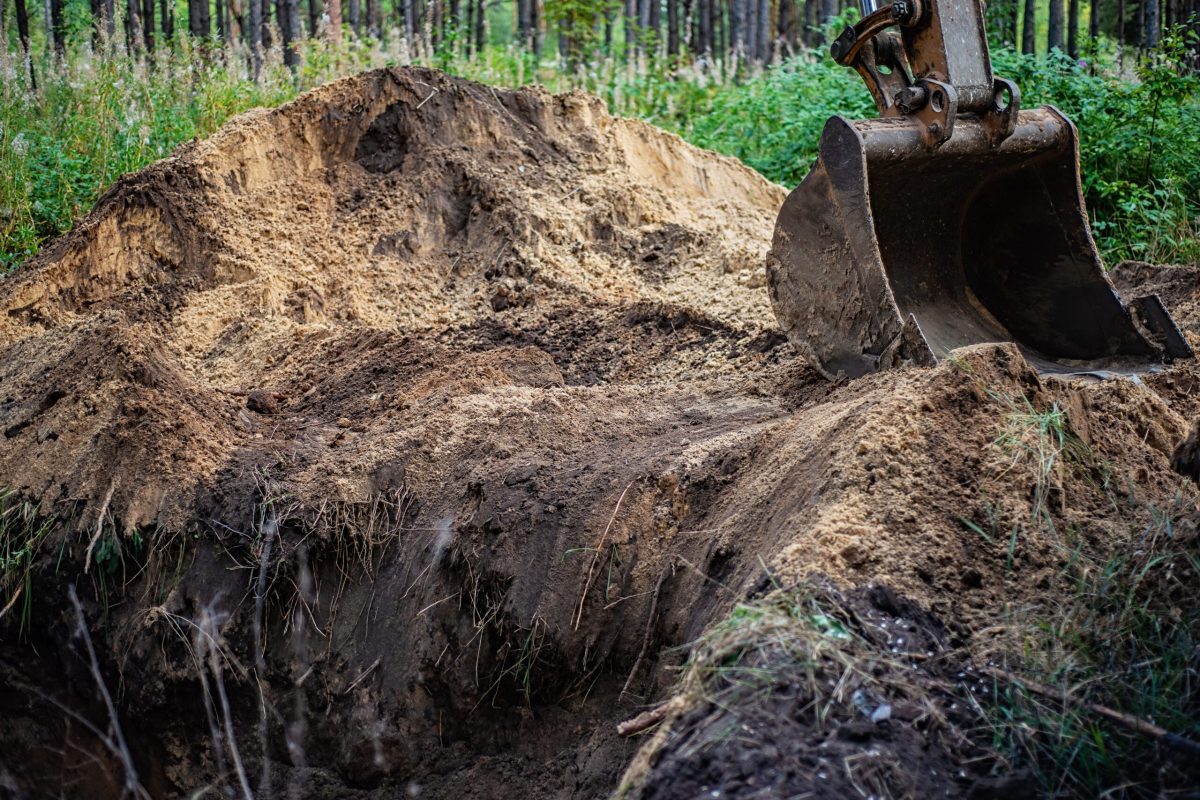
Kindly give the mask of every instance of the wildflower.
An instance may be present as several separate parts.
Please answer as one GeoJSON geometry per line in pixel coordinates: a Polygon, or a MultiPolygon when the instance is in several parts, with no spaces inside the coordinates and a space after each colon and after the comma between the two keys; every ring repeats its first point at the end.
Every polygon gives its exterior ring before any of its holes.
{"type": "Polygon", "coordinates": [[[12,141],[12,148],[15,154],[19,157],[24,157],[28,151],[28,142],[25,138],[23,133],[19,133],[12,141]]]}

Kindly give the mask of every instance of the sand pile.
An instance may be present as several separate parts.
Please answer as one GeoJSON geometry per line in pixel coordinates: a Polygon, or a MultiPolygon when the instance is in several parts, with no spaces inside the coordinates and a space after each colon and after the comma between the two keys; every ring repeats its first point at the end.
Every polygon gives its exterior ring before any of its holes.
{"type": "Polygon", "coordinates": [[[1011,346],[974,347],[944,365],[829,385],[787,347],[770,314],[762,263],[783,191],[742,166],[640,123],[610,118],[592,97],[495,90],[423,70],[376,71],[329,85],[275,111],[250,112],[143,172],[123,178],[78,228],[0,286],[0,483],[30,504],[27,516],[56,523],[35,557],[36,592],[23,642],[15,626],[4,631],[4,741],[21,782],[122,776],[124,767],[95,737],[36,698],[51,696],[89,718],[98,713],[95,679],[68,647],[75,621],[65,587],[79,583],[110,684],[116,686],[140,780],[158,797],[179,794],[235,774],[221,709],[203,701],[219,679],[230,695],[229,726],[258,786],[302,788],[308,797],[389,796],[412,785],[423,796],[597,797],[612,790],[639,743],[616,736],[613,724],[670,695],[685,645],[748,593],[817,573],[844,588],[883,583],[944,620],[956,642],[987,642],[986,627],[1010,598],[1056,592],[1063,550],[1055,540],[1027,536],[1014,554],[963,525],[1033,525],[1030,514],[1048,514],[1091,552],[1113,547],[1182,491],[1168,455],[1187,427],[1194,367],[1186,364],[1144,381],[1043,381],[1011,346]],[[1058,406],[1090,455],[1045,475],[1023,451],[1020,414],[1058,406]],[[222,642],[219,660],[196,657],[210,639],[222,642]],[[36,755],[48,742],[64,754],[51,759],[36,755]]]}

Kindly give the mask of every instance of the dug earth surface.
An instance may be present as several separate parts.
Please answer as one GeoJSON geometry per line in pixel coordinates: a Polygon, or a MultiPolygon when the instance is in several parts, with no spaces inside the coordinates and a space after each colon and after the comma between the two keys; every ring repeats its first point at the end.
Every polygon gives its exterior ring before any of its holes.
{"type": "MultiPolygon", "coordinates": [[[[816,577],[869,617],[910,627],[920,644],[988,653],[993,623],[1011,606],[1061,591],[1063,547],[1051,537],[1024,536],[1018,549],[975,532],[995,520],[1032,527],[1044,513],[1088,552],[1108,552],[1162,511],[1194,506],[1193,494],[1168,461],[1198,410],[1196,365],[1184,362],[1143,378],[1040,378],[1009,345],[971,347],[933,369],[903,369],[838,384],[823,379],[787,346],[771,315],[762,263],[784,191],[741,165],[641,123],[611,118],[590,96],[493,89],[421,69],[394,69],[334,82],[276,110],[251,112],[115,186],[80,225],[0,285],[0,487],[6,487],[5,540],[31,542],[24,560],[8,557],[0,622],[0,787],[17,795],[119,797],[135,781],[153,797],[176,797],[219,785],[262,796],[599,798],[615,791],[647,797],[766,796],[762,783],[854,797],[840,772],[821,779],[824,737],[837,741],[837,759],[890,746],[921,796],[977,796],[997,775],[961,764],[973,755],[897,728],[889,738],[803,733],[774,713],[743,748],[716,731],[676,682],[690,644],[743,599],[816,577]],[[1005,443],[1021,412],[1059,407],[1089,457],[1049,473],[1005,443]],[[615,725],[667,700],[669,709],[652,735],[622,738],[615,725]],[[803,768],[772,774],[780,757],[803,768]],[[680,747],[707,737],[721,747],[680,747]]],[[[1196,344],[1198,270],[1127,264],[1116,271],[1121,288],[1158,287],[1196,344]]]]}

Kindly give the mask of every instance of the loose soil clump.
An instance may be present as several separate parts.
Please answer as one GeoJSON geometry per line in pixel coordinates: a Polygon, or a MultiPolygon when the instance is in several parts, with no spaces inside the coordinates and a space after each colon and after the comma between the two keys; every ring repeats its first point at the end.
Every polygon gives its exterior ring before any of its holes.
{"type": "MultiPolygon", "coordinates": [[[[120,797],[133,783],[158,798],[215,786],[317,797],[602,797],[614,791],[645,797],[842,795],[883,786],[898,796],[986,796],[1026,781],[988,751],[956,697],[956,674],[1005,645],[1000,623],[1015,604],[1052,598],[1069,588],[1063,563],[1120,549],[1155,516],[1193,508],[1196,495],[1168,463],[1195,412],[1193,363],[1136,379],[1042,379],[1011,345],[969,347],[944,364],[830,384],[788,348],[771,315],[762,263],[783,191],[743,166],[638,122],[612,119],[592,97],[493,89],[425,70],[397,68],[337,81],[277,110],[251,112],[140,173],[123,177],[83,223],[0,285],[0,486],[6,487],[0,784],[16,792],[120,797]],[[712,638],[746,601],[784,597],[818,584],[820,597],[769,602],[794,647],[750,649],[756,690],[702,668],[730,642],[712,638]],[[815,716],[796,676],[825,687],[836,665],[877,665],[815,716]],[[619,736],[615,725],[651,708],[658,726],[644,739],[619,736]],[[1059,447],[1048,466],[1037,418],[1053,410],[1059,447]],[[827,660],[816,670],[797,667],[815,651],[827,660]],[[752,733],[725,737],[731,719],[752,733]]],[[[1164,297],[1196,342],[1195,269],[1178,268],[1164,297]]],[[[1153,282],[1130,266],[1131,287],[1153,282]]]]}

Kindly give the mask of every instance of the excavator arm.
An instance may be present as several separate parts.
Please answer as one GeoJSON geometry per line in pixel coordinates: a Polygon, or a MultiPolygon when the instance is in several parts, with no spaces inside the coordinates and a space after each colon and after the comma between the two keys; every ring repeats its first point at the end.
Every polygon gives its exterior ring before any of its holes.
{"type": "Polygon", "coordinates": [[[1069,119],[1051,106],[1022,111],[1018,86],[992,73],[981,4],[976,0],[895,0],[887,6],[864,0],[864,17],[833,41],[831,56],[863,77],[881,118],[853,121],[834,116],[824,129],[815,166],[781,208],[767,265],[769,289],[776,315],[791,341],[827,375],[853,375],[904,364],[932,364],[957,347],[984,342],[1016,342],[1035,366],[1049,371],[1138,370],[1174,358],[1191,357],[1191,349],[1156,296],[1140,297],[1127,307],[1109,281],[1090,234],[1080,185],[1077,131],[1069,119]]]}

